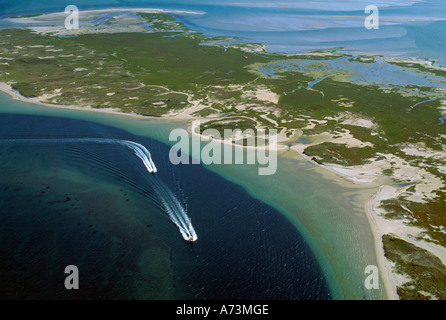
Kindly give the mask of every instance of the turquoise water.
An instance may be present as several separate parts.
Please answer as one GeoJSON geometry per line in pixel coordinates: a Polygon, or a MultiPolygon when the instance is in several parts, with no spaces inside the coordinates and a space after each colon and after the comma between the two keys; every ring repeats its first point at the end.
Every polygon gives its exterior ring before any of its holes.
{"type": "Polygon", "coordinates": [[[24,299],[332,299],[331,294],[324,275],[313,253],[295,227],[280,213],[271,207],[253,198],[239,186],[229,182],[201,166],[172,166],[168,159],[169,147],[155,140],[112,127],[78,119],[9,113],[12,107],[18,111],[25,104],[3,99],[0,105],[0,188],[2,192],[0,199],[0,297],[24,299]],[[186,210],[198,235],[198,241],[191,245],[184,241],[177,228],[160,205],[162,200],[156,190],[162,182],[186,210]],[[148,173],[142,162],[132,151],[115,144],[98,144],[93,142],[104,137],[136,142],[148,148],[159,171],[155,176],[148,173]],[[65,266],[75,264],[80,270],[80,290],[75,292],[66,291],[63,286],[65,266]],[[58,140],[64,143],[50,143],[58,140]]]}
{"type": "MultiPolygon", "coordinates": [[[[270,291],[265,291],[265,287],[259,286],[259,296],[251,294],[250,298],[261,297],[261,293],[269,292],[268,298],[282,296],[296,290],[291,295],[298,293],[297,298],[313,298],[317,299],[322,297],[340,299],[381,299],[385,297],[382,286],[377,290],[365,290],[363,286],[364,282],[364,268],[368,265],[376,263],[372,234],[367,219],[364,214],[363,204],[376,190],[372,189],[364,193],[353,188],[342,187],[328,177],[315,171],[315,167],[306,161],[297,161],[280,157],[276,175],[259,177],[255,166],[216,166],[207,168],[231,182],[223,188],[217,184],[215,189],[211,188],[215,181],[202,187],[201,179],[197,181],[196,177],[206,176],[207,170],[197,172],[192,170],[192,176],[188,178],[174,179],[173,186],[170,178],[162,178],[173,191],[178,183],[192,181],[194,187],[181,188],[177,195],[187,191],[201,195],[196,201],[196,210],[192,210],[189,203],[192,199],[188,197],[185,203],[199,238],[194,248],[209,244],[211,252],[215,249],[229,251],[240,259],[243,267],[254,263],[248,252],[253,249],[256,255],[263,255],[261,260],[273,264],[280,263],[285,268],[305,268],[292,275],[311,280],[303,285],[301,280],[292,284],[287,280],[290,276],[289,272],[278,289],[285,285],[287,293],[274,294],[270,291]],[[304,237],[307,250],[302,251],[300,246],[289,249],[296,242],[287,240],[276,242],[277,233],[270,238],[261,236],[268,230],[268,223],[264,220],[245,220],[253,225],[240,224],[243,228],[241,236],[234,232],[240,222],[236,219],[245,219],[245,213],[238,211],[240,196],[250,195],[242,203],[254,198],[258,204],[266,203],[278,214],[287,221],[283,224],[275,222],[270,226],[277,226],[282,237],[304,237]],[[216,218],[212,223],[225,226],[231,232],[223,234],[223,238],[215,234],[219,231],[212,229],[212,225],[200,223],[192,212],[204,210],[202,218],[214,219],[214,200],[221,197],[227,201],[220,206],[232,205],[223,217],[227,219],[226,223],[216,218]],[[238,250],[231,250],[242,242],[251,244],[244,250],[245,254],[240,255],[238,250]],[[246,230],[258,229],[249,236],[256,235],[251,242],[245,240],[246,230]],[[235,194],[234,201],[223,196],[227,194],[235,194]],[[196,190],[211,190],[205,195],[196,190]],[[330,295],[326,296],[326,286],[328,284],[330,295]],[[311,263],[316,257],[318,265],[311,263]],[[310,278],[302,270],[309,272],[310,278]],[[231,219],[235,215],[236,220],[231,219]],[[246,260],[241,258],[246,256],[246,260]]],[[[144,119],[94,112],[49,108],[11,100],[5,94],[0,94],[2,112],[23,115],[25,119],[31,115],[54,116],[87,121],[88,127],[94,128],[95,134],[110,136],[110,126],[123,129],[138,142],[142,142],[141,137],[152,137],[167,144],[170,129],[187,126],[184,121],[164,122],[158,120],[144,119]],[[102,124],[109,128],[104,131],[102,124]]],[[[136,222],[141,230],[146,225],[163,226],[165,233],[152,234],[157,236],[158,247],[136,256],[138,261],[158,250],[170,252],[170,245],[177,246],[178,253],[187,254],[188,250],[177,229],[162,212],[150,217],[158,219],[156,224],[150,221],[136,222]],[[164,244],[166,236],[172,241],[166,248],[164,244]]],[[[124,207],[129,204],[123,198],[122,188],[125,194],[130,195],[128,188],[100,183],[95,191],[101,197],[122,199],[123,212],[134,221],[136,217],[144,217],[137,212],[147,212],[147,201],[142,201],[141,206],[136,206],[138,195],[129,200],[133,203],[132,207],[124,207]],[[111,188],[117,194],[106,195],[111,188]],[[135,208],[128,212],[128,208],[135,208]]],[[[174,297],[193,298],[197,291],[183,293],[184,287],[180,286],[174,297]]],[[[96,185],[88,180],[90,174],[79,176],[73,172],[74,182],[84,181],[84,185],[96,185]]],[[[264,268],[254,265],[248,269],[250,276],[246,280],[253,286],[256,282],[249,282],[259,274],[254,272],[258,267],[260,271],[264,268]]],[[[150,144],[146,144],[158,167],[169,165],[158,159],[150,144]]],[[[138,232],[133,240],[139,245],[147,243],[147,233],[144,237],[138,232]]],[[[236,289],[230,293],[226,292],[218,297],[233,297],[240,294],[236,289]]],[[[61,132],[72,132],[61,121],[61,132]]],[[[244,273],[234,269],[232,275],[237,278],[244,273]]],[[[198,268],[194,263],[190,264],[202,272],[203,268],[207,270],[206,263],[198,268]]],[[[24,138],[27,134],[21,134],[19,129],[14,138],[24,138]]],[[[194,257],[186,256],[183,262],[196,261],[194,257]]],[[[154,296],[135,293],[133,296],[150,298],[154,296]]],[[[107,217],[107,210],[99,211],[99,217],[107,217]]],[[[37,125],[23,126],[26,133],[37,125]]],[[[148,268],[147,274],[160,271],[150,269],[151,264],[146,264],[148,268]]],[[[210,292],[199,297],[215,297],[215,293],[210,292]]],[[[132,163],[141,166],[140,162],[132,155],[132,163]]],[[[117,219],[116,225],[125,227],[123,220],[117,219]]],[[[65,191],[61,193],[59,200],[66,200],[65,191]]],[[[44,131],[38,131],[43,137],[50,138],[44,131]]],[[[179,265],[177,271],[181,272],[186,266],[179,265]]],[[[222,267],[227,268],[225,263],[216,269],[220,272],[222,267]]],[[[171,296],[169,291],[155,296],[166,295],[171,296]]],[[[128,232],[133,233],[133,227],[129,227],[128,232]]],[[[219,293],[223,288],[210,286],[216,288],[219,293]]],[[[271,216],[268,210],[264,217],[271,216]]],[[[165,170],[160,170],[160,174],[166,174],[165,170]]],[[[11,135],[14,131],[8,131],[7,136],[11,135]]],[[[101,175],[101,181],[108,176],[101,175]]],[[[74,190],[83,189],[77,185],[74,190]]],[[[169,169],[170,172],[178,170],[174,168],[169,169]]],[[[12,159],[10,163],[15,164],[16,160],[12,159]]],[[[242,298],[249,293],[244,291],[242,298]]],[[[211,261],[216,258],[211,254],[211,261]]],[[[23,120],[16,125],[24,124],[23,120]]],[[[124,138],[119,135],[113,138],[124,138]]],[[[138,287],[146,287],[147,283],[138,287]]],[[[125,230],[119,233],[125,235],[125,230]]],[[[210,282],[216,282],[217,277],[210,282]]],[[[187,286],[192,286],[186,280],[187,286]]],[[[284,276],[281,272],[278,277],[284,276]]],[[[135,274],[142,273],[138,270],[135,274]]],[[[273,282],[268,281],[268,286],[273,282]]],[[[115,295],[119,298],[123,295],[115,295]]],[[[83,202],[88,203],[88,199],[83,202]]],[[[272,276],[277,276],[272,272],[272,276]]]]}

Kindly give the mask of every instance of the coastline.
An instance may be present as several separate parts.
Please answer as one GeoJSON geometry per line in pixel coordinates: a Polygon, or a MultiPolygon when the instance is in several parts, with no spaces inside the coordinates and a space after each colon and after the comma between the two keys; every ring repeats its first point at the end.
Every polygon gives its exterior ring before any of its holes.
{"type": "MultiPolygon", "coordinates": [[[[380,279],[384,287],[388,300],[400,300],[396,290],[399,283],[399,276],[393,272],[391,262],[385,257],[385,253],[383,247],[382,237],[385,233],[386,225],[385,227],[386,220],[382,217],[378,223],[379,212],[375,208],[379,203],[378,195],[382,194],[382,188],[387,186],[387,179],[376,179],[379,181],[373,182],[364,182],[352,180],[352,175],[343,174],[331,166],[319,164],[314,161],[308,156],[302,153],[302,151],[297,148],[291,148],[300,159],[303,159],[317,166],[323,172],[328,173],[332,173],[338,178],[337,181],[340,185],[354,186],[359,189],[370,188],[379,188],[369,199],[364,202],[364,211],[373,234],[376,257],[380,274],[380,279]]],[[[399,193],[392,195],[396,198],[399,193]]],[[[392,197],[387,195],[387,199],[392,197]]]]}
{"type": "MultiPolygon", "coordinates": [[[[132,12],[155,13],[179,14],[198,15],[202,15],[206,12],[198,11],[176,10],[172,10],[157,8],[124,8],[116,8],[96,9],[92,9],[80,10],[84,14],[101,14],[105,13],[126,12],[132,12]]],[[[21,17],[23,16],[5,18],[10,21],[15,22],[28,22],[38,20],[45,18],[44,20],[59,19],[65,20],[66,16],[65,12],[47,12],[40,15],[32,17],[21,17]]]]}
{"type": "Polygon", "coordinates": [[[22,95],[11,87],[11,86],[4,82],[0,82],[0,91],[4,92],[16,100],[28,103],[30,103],[53,108],[66,109],[84,111],[88,111],[108,114],[123,115],[134,118],[145,119],[149,118],[156,119],[155,117],[144,116],[132,113],[126,113],[112,109],[108,109],[106,108],[102,109],[87,107],[82,107],[74,105],[59,105],[47,103],[40,101],[38,97],[32,98],[26,97],[22,95]]]}
{"type": "MultiPolygon", "coordinates": [[[[407,164],[403,165],[403,157],[390,153],[384,154],[384,160],[372,159],[373,163],[362,166],[355,166],[327,164],[321,158],[308,156],[305,152],[305,148],[319,143],[323,140],[327,142],[334,142],[335,136],[325,132],[320,135],[321,140],[317,143],[311,139],[311,144],[295,143],[299,137],[307,138],[300,129],[295,130],[292,137],[287,137],[281,129],[280,124],[267,114],[259,116],[265,120],[271,122],[277,130],[277,155],[279,159],[288,158],[296,160],[284,164],[296,180],[300,179],[299,168],[301,162],[307,162],[305,169],[315,170],[327,179],[348,189],[358,196],[350,203],[362,205],[360,213],[355,206],[351,211],[352,216],[365,213],[364,219],[368,221],[368,226],[357,224],[358,229],[365,232],[371,231],[373,235],[373,246],[367,238],[361,246],[365,251],[375,251],[376,261],[380,274],[380,290],[384,287],[388,300],[399,299],[397,287],[413,279],[397,273],[394,262],[386,258],[383,239],[384,234],[393,234],[405,241],[435,254],[446,266],[446,248],[426,241],[420,235],[427,230],[411,226],[403,219],[393,220],[385,218],[387,213],[380,205],[385,200],[396,199],[406,191],[409,187],[398,186],[396,181],[408,181],[416,185],[416,191],[411,196],[414,202],[421,199],[423,194],[432,195],[441,184],[441,180],[429,180],[432,175],[417,168],[410,172],[407,164]],[[383,170],[389,171],[388,163],[393,161],[396,163],[394,171],[388,175],[383,170]],[[296,166],[293,172],[292,165],[296,166]]],[[[204,142],[215,141],[221,146],[226,145],[241,147],[245,150],[259,147],[249,147],[233,143],[229,140],[219,139],[194,132],[191,125],[192,120],[201,120],[202,124],[220,118],[216,116],[203,116],[197,112],[206,107],[198,100],[194,100],[194,94],[182,92],[168,91],[186,96],[190,106],[184,109],[159,116],[152,116],[126,112],[111,108],[94,108],[90,106],[82,106],[81,101],[74,101],[72,106],[47,102],[50,95],[38,97],[28,97],[24,96],[7,84],[0,82],[0,91],[19,101],[31,104],[18,112],[34,114],[33,105],[39,105],[43,108],[36,107],[36,114],[57,115],[87,119],[91,117],[95,122],[115,124],[126,128],[130,131],[137,131],[143,134],[148,134],[141,124],[153,125],[159,131],[153,134],[159,137],[175,127],[185,129],[189,132],[190,137],[204,142]],[[83,111],[94,111],[94,114],[83,113],[83,111]],[[74,111],[51,111],[55,109],[74,111]],[[161,125],[166,127],[159,132],[161,125]]],[[[427,69],[444,73],[444,67],[435,65],[436,61],[415,58],[391,57],[382,58],[386,63],[411,67],[417,70],[427,69]]],[[[202,12],[137,8],[115,8],[117,9],[81,10],[88,16],[109,12],[136,11],[200,15],[202,12]]],[[[246,184],[253,189],[259,199],[262,192],[242,175],[239,180],[233,173],[241,169],[215,169],[224,176],[229,171],[228,179],[234,178],[235,183],[246,184]]],[[[348,131],[335,140],[350,147],[365,145],[359,141],[350,139],[351,135],[348,131]]],[[[408,154],[426,155],[428,151],[418,150],[416,145],[407,145],[401,151],[408,154]]],[[[295,206],[285,204],[285,214],[290,213],[300,223],[301,214],[297,213],[298,201],[295,206]]],[[[43,13],[43,20],[53,16],[55,20],[65,18],[60,12],[43,13]]],[[[39,17],[21,17],[9,20],[28,22],[39,17]]],[[[283,186],[287,185],[287,179],[282,173],[275,181],[284,180],[283,186]]],[[[304,53],[281,53],[287,56],[302,55],[308,54],[304,53]]],[[[273,197],[267,197],[268,202],[280,203],[273,197]]],[[[343,195],[339,198],[350,201],[349,194],[343,195]]],[[[331,190],[324,189],[330,192],[326,197],[329,203],[331,199],[331,190]]],[[[332,229],[343,230],[338,223],[332,229]]],[[[303,216],[303,223],[308,226],[308,220],[303,216]]],[[[320,185],[322,180],[316,180],[315,185],[320,185]]],[[[315,227],[311,236],[317,235],[315,227]]],[[[262,97],[262,101],[273,101],[262,97]]],[[[351,242],[358,241],[353,236],[351,242]]],[[[327,53],[314,53],[322,56],[327,53]]],[[[7,107],[8,112],[13,112],[11,108],[7,107]]],[[[348,240],[340,239],[349,245],[348,240]]],[[[323,241],[318,240],[319,247],[323,241]]],[[[261,122],[257,121],[256,129],[261,122]]],[[[320,224],[327,226],[326,221],[320,224]]],[[[403,206],[403,210],[411,211],[403,206]]],[[[324,236],[330,239],[330,234],[324,236]]],[[[345,108],[351,107],[346,103],[345,108]]],[[[266,52],[266,45],[262,50],[266,52]]],[[[297,186],[297,183],[289,186],[297,186]]],[[[328,216],[330,212],[324,212],[328,216]]]]}
{"type": "Polygon", "coordinates": [[[399,285],[397,277],[392,271],[392,266],[390,261],[385,257],[385,253],[382,240],[382,236],[384,235],[382,221],[381,223],[377,221],[378,213],[374,208],[379,202],[378,197],[381,193],[383,189],[382,185],[377,192],[368,200],[364,206],[365,211],[373,232],[375,241],[375,245],[376,255],[381,277],[387,296],[389,300],[399,300],[399,297],[397,293],[397,286],[399,285]]]}
{"type": "MultiPolygon", "coordinates": [[[[64,109],[80,111],[92,111],[97,113],[110,114],[120,116],[126,116],[130,118],[143,120],[146,119],[168,121],[190,121],[194,119],[198,120],[201,118],[195,118],[189,115],[182,114],[181,118],[177,116],[169,117],[153,117],[121,112],[116,110],[106,109],[99,109],[84,107],[73,105],[56,105],[39,101],[39,97],[31,98],[25,97],[15,90],[9,85],[5,83],[0,83],[0,90],[15,99],[23,102],[30,103],[52,108],[64,109]]],[[[387,260],[384,255],[379,227],[373,218],[373,214],[369,210],[369,204],[374,198],[364,204],[364,211],[369,222],[369,226],[374,236],[376,257],[381,276],[381,279],[384,285],[386,294],[388,299],[397,299],[396,292],[396,288],[391,287],[397,281],[392,278],[393,274],[386,264],[387,260]]],[[[326,178],[331,180],[338,184],[358,189],[371,187],[355,183],[344,176],[324,165],[319,165],[294,148],[278,143],[281,147],[277,149],[278,156],[303,160],[306,160],[320,170],[322,174],[327,173],[331,173],[326,178]]],[[[209,137],[195,133],[192,133],[193,136],[202,138],[200,140],[209,140],[209,137]]],[[[229,142],[221,141],[215,141],[224,144],[229,142]]],[[[246,146],[238,145],[237,146],[246,149],[246,146]]],[[[191,126],[187,130],[191,133],[191,126]]],[[[374,187],[380,186],[375,183],[374,187]]]]}

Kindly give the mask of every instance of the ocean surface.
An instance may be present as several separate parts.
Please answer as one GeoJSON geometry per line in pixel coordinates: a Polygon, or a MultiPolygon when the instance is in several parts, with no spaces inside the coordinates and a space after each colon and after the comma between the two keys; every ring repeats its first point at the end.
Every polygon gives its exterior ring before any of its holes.
{"type": "Polygon", "coordinates": [[[252,165],[214,166],[205,167],[198,165],[172,166],[167,159],[170,142],[168,138],[171,129],[187,127],[184,121],[164,121],[87,111],[52,108],[14,100],[0,92],[0,111],[2,144],[1,153],[2,214],[1,265],[4,271],[1,292],[19,298],[79,298],[166,298],[229,299],[233,298],[274,299],[385,299],[383,284],[379,290],[364,290],[364,270],[367,265],[377,264],[372,233],[362,205],[377,189],[359,190],[339,185],[332,175],[323,172],[307,161],[279,156],[277,173],[272,176],[259,176],[257,167],[252,165]],[[156,176],[183,206],[198,235],[198,241],[191,246],[185,242],[177,227],[159,206],[160,199],[155,191],[152,176],[134,152],[116,145],[72,143],[75,138],[104,138],[130,140],[145,146],[150,152],[159,171],[156,176]],[[61,284],[65,276],[60,269],[70,264],[78,265],[88,279],[84,293],[69,295],[61,284]],[[70,143],[44,143],[55,139],[70,139],[70,143]],[[37,269],[40,276],[32,276],[37,269]],[[32,284],[31,289],[26,284],[29,280],[32,284]]]}
{"type": "MultiPolygon", "coordinates": [[[[70,0],[25,1],[3,0],[0,4],[0,17],[22,14],[49,12],[63,12],[67,5],[75,4],[80,10],[116,7],[141,7],[186,10],[204,13],[200,15],[185,14],[176,16],[189,27],[210,36],[224,36],[237,37],[243,42],[254,42],[266,44],[270,52],[300,52],[319,49],[342,48],[349,52],[358,53],[384,54],[390,56],[416,57],[435,60],[438,64],[446,65],[445,51],[446,47],[446,4],[443,0],[409,1],[387,0],[368,1],[362,0],[320,1],[286,0],[277,1],[259,0],[232,0],[228,1],[214,0],[125,1],[99,0],[94,1],[80,0],[74,2],[70,0]],[[367,15],[364,10],[371,3],[379,8],[379,29],[368,30],[363,26],[367,15]]],[[[0,27],[5,27],[9,24],[1,20],[0,27]]]]}
{"type": "MultiPolygon", "coordinates": [[[[0,298],[35,299],[326,299],[332,298],[326,279],[312,251],[292,223],[275,209],[252,197],[241,187],[198,165],[173,166],[168,160],[169,146],[149,138],[135,135],[117,128],[79,119],[10,113],[0,113],[0,244],[0,298]],[[186,242],[161,205],[166,195],[156,192],[161,182],[169,195],[177,200],[185,210],[198,234],[198,241],[191,245],[186,242]],[[155,175],[150,174],[134,152],[118,144],[101,144],[90,142],[84,138],[127,140],[144,145],[150,152],[159,172],[155,175]],[[69,291],[64,288],[64,270],[67,265],[76,265],[80,272],[80,291],[69,291]]],[[[5,104],[18,104],[1,95],[0,112],[5,112],[5,104]]]]}

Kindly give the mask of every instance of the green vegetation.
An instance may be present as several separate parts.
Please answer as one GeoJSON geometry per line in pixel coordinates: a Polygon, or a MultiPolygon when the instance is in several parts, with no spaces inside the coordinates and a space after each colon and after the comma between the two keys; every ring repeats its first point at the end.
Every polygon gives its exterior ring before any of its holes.
{"type": "Polygon", "coordinates": [[[427,73],[433,74],[440,77],[446,77],[446,70],[442,69],[437,69],[428,67],[418,63],[406,62],[400,61],[402,62],[388,62],[391,64],[404,68],[409,68],[424,74],[427,73]]]}
{"type": "Polygon", "coordinates": [[[370,147],[358,148],[360,147],[347,147],[346,145],[327,142],[315,145],[309,147],[305,149],[305,153],[310,156],[317,158],[319,162],[326,163],[331,163],[340,165],[345,166],[355,166],[364,164],[369,162],[369,158],[373,157],[375,153],[374,149],[370,147]],[[348,154],[348,157],[345,157],[344,154],[348,154]]]}
{"type": "Polygon", "coordinates": [[[161,15],[158,13],[143,13],[142,12],[138,13],[138,15],[143,18],[147,20],[147,21],[150,25],[150,29],[154,30],[155,31],[165,31],[177,29],[184,29],[184,25],[180,23],[178,23],[176,19],[172,16],[168,15],[161,15]]]}
{"type": "Polygon", "coordinates": [[[0,56],[9,59],[6,65],[0,67],[0,81],[14,82],[14,88],[26,96],[34,96],[51,95],[60,88],[61,92],[46,101],[56,104],[75,104],[97,108],[115,108],[125,112],[134,112],[145,115],[159,116],[188,106],[187,94],[172,91],[193,92],[203,86],[243,83],[253,80],[254,76],[244,69],[248,55],[254,63],[263,59],[235,49],[228,49],[226,54],[222,55],[223,48],[211,46],[200,46],[200,40],[185,38],[164,38],[160,33],[120,33],[109,36],[95,34],[66,38],[35,34],[27,30],[15,29],[0,31],[0,41],[2,45],[0,56]]]}
{"type": "Polygon", "coordinates": [[[433,242],[439,245],[446,247],[446,235],[442,230],[446,225],[446,217],[444,214],[446,211],[446,200],[445,191],[443,187],[443,191],[438,192],[438,198],[433,201],[432,200],[425,203],[420,203],[407,200],[404,196],[396,199],[387,200],[382,202],[381,206],[386,209],[387,213],[386,218],[392,218],[405,219],[411,221],[411,225],[418,226],[426,230],[424,234],[428,236],[424,240],[433,242]],[[402,206],[406,208],[405,210],[402,206]]]}
{"type": "Polygon", "coordinates": [[[255,128],[256,126],[256,122],[250,119],[241,118],[237,117],[228,117],[223,120],[213,120],[205,123],[201,125],[200,130],[201,133],[208,129],[213,129],[218,131],[221,137],[223,137],[225,129],[231,130],[235,128],[243,131],[255,128]]]}
{"type": "Polygon", "coordinates": [[[384,169],[382,172],[383,174],[388,176],[392,176],[393,172],[394,174],[394,169],[384,169]]]}
{"type": "Polygon", "coordinates": [[[359,57],[350,58],[349,61],[353,62],[368,63],[372,63],[376,62],[376,56],[357,56],[359,57]]]}
{"type": "Polygon", "coordinates": [[[414,300],[425,300],[433,298],[442,300],[446,299],[446,268],[440,259],[426,251],[392,235],[388,234],[383,236],[383,243],[387,258],[395,263],[396,269],[399,273],[408,275],[412,280],[398,287],[397,292],[401,299],[414,300]]]}

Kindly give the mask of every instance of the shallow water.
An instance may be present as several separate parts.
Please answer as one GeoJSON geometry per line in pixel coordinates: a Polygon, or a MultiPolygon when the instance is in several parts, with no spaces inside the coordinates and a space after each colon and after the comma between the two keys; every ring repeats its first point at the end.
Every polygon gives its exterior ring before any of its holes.
{"type": "MultiPolygon", "coordinates": [[[[194,165],[173,168],[165,158],[159,158],[161,152],[151,146],[155,140],[144,140],[150,137],[169,144],[168,136],[171,129],[186,126],[185,122],[144,119],[93,112],[51,108],[10,100],[6,95],[0,94],[2,104],[1,111],[5,113],[23,114],[48,115],[88,121],[88,125],[96,134],[110,136],[110,126],[127,130],[124,137],[130,134],[137,142],[152,141],[147,145],[156,164],[160,169],[159,174],[171,189],[185,195],[185,205],[200,240],[191,247],[186,247],[176,227],[162,214],[154,214],[168,232],[170,241],[166,250],[172,250],[171,245],[177,248],[173,257],[183,257],[178,261],[197,261],[189,255],[199,252],[203,260],[193,266],[191,275],[183,265],[177,271],[188,279],[200,278],[206,285],[210,280],[211,286],[196,297],[213,297],[218,294],[228,298],[236,296],[253,298],[258,297],[282,297],[286,294],[292,298],[325,298],[380,299],[385,297],[382,285],[378,291],[364,289],[364,268],[370,264],[377,264],[372,234],[364,213],[363,203],[375,190],[370,190],[365,193],[353,188],[340,186],[332,176],[327,177],[315,170],[315,166],[306,161],[279,157],[278,172],[273,176],[259,176],[255,166],[240,165],[203,167],[194,165]],[[248,271],[249,276],[242,284],[251,290],[222,290],[218,285],[220,279],[212,270],[216,270],[219,275],[227,268],[231,268],[231,273],[224,281],[225,285],[240,283],[241,275],[248,271]],[[279,292],[272,290],[271,281],[263,276],[266,269],[271,276],[280,278],[279,292]],[[291,274],[306,280],[289,280],[290,272],[288,268],[297,269],[291,274]],[[264,206],[270,209],[252,210],[258,205],[264,206]],[[252,287],[260,279],[260,289],[256,290],[252,287]],[[199,249],[206,247],[209,257],[199,249]],[[253,200],[254,204],[248,201],[252,197],[263,201],[253,200]],[[327,284],[330,289],[330,296],[325,290],[327,284]],[[231,259],[222,258],[229,254],[233,255],[231,259]],[[108,125],[106,130],[98,124],[108,125]],[[278,272],[271,272],[274,265],[278,272]],[[220,176],[232,182],[224,182],[220,176]],[[209,169],[218,175],[210,174],[209,169]]],[[[175,296],[187,298],[199,294],[192,288],[184,294],[180,289],[175,291],[175,296]]],[[[156,239],[165,247],[165,234],[161,233],[156,239]]],[[[64,134],[71,133],[68,126],[62,125],[64,134]]],[[[186,280],[186,288],[196,280],[186,280]]],[[[139,228],[152,222],[145,220],[139,228]]],[[[115,138],[124,138],[120,135],[111,135],[115,138]]],[[[45,129],[39,133],[47,136],[45,129]]],[[[158,148],[168,148],[163,143],[158,148]]],[[[24,137],[19,131],[18,137],[24,137]]],[[[97,192],[105,190],[101,187],[97,192]]]]}
{"type": "MultiPolygon", "coordinates": [[[[221,36],[238,37],[241,41],[268,44],[269,51],[294,52],[334,48],[344,48],[350,52],[357,52],[433,59],[446,66],[444,54],[446,43],[446,36],[444,32],[446,24],[446,4],[441,0],[413,1],[409,2],[391,1],[374,1],[373,5],[379,7],[380,29],[368,30],[363,26],[367,15],[364,10],[371,2],[345,0],[333,2],[321,1],[286,0],[274,2],[268,0],[256,1],[226,1],[216,0],[141,1],[105,0],[93,1],[80,0],[75,3],[81,10],[114,7],[141,7],[171,9],[205,12],[205,15],[176,15],[179,19],[192,29],[211,36],[221,36]]],[[[0,5],[0,16],[4,16],[28,13],[38,13],[52,11],[63,12],[65,6],[73,4],[70,0],[30,1],[22,1],[4,0],[0,5]]],[[[10,22],[0,21],[0,27],[10,26],[10,22]]]]}
{"type": "MultiPolygon", "coordinates": [[[[150,138],[133,135],[123,130],[91,122],[67,118],[0,113],[1,159],[0,173],[1,203],[0,293],[3,298],[50,299],[160,299],[328,299],[332,297],[321,269],[311,250],[293,225],[278,211],[251,196],[239,186],[200,166],[172,166],[168,160],[169,147],[150,138]],[[162,180],[187,210],[200,239],[192,245],[186,243],[175,226],[161,209],[152,179],[162,180]],[[133,152],[112,144],[70,143],[36,143],[31,139],[103,137],[135,141],[146,146],[150,151],[159,171],[155,176],[149,174],[141,161],[133,152]],[[63,286],[65,266],[75,264],[80,270],[80,291],[74,292],[65,290],[63,286]],[[31,138],[30,142],[16,143],[31,138]]],[[[18,109],[22,103],[1,99],[0,110],[5,111],[4,105],[18,109]]]]}
{"type": "Polygon", "coordinates": [[[435,88],[444,88],[443,78],[428,74],[422,74],[414,70],[406,69],[387,63],[379,58],[374,63],[362,63],[353,61],[349,61],[350,57],[342,57],[337,59],[327,60],[292,60],[275,62],[271,62],[265,65],[260,65],[257,70],[267,76],[274,77],[277,73],[285,71],[291,71],[304,72],[308,74],[325,74],[324,76],[309,82],[307,89],[311,88],[319,82],[331,76],[335,76],[341,74],[352,82],[360,84],[375,84],[385,88],[390,88],[397,87],[406,90],[403,86],[423,86],[435,88]]]}

